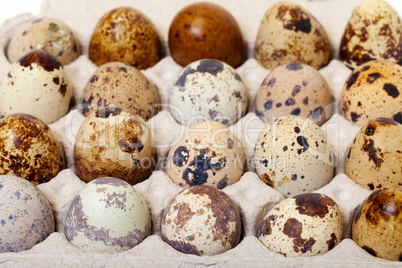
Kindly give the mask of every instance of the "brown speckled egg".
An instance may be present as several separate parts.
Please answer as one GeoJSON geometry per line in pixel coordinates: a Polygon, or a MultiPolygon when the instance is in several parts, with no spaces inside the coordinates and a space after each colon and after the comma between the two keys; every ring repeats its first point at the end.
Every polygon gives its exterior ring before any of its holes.
{"type": "Polygon", "coordinates": [[[186,187],[203,184],[211,185],[221,189],[238,181],[243,173],[243,165],[244,153],[240,143],[234,134],[227,127],[220,123],[211,121],[205,121],[197,124],[186,130],[179,142],[172,146],[168,155],[168,162],[166,172],[173,182],[179,186],[186,187]]]}
{"type": "Polygon", "coordinates": [[[241,218],[236,204],[223,192],[214,187],[206,185],[198,185],[185,189],[174,197],[169,203],[163,213],[161,220],[161,235],[163,240],[171,246],[182,253],[198,255],[215,255],[220,254],[236,246],[239,242],[241,234],[241,218]]]}
{"type": "Polygon", "coordinates": [[[402,261],[402,186],[391,186],[374,191],[357,210],[354,219],[352,229],[352,238],[358,245],[372,255],[378,257],[394,261],[402,261]]]}
{"type": "Polygon", "coordinates": [[[141,72],[134,67],[120,62],[111,62],[101,66],[93,73],[85,87],[82,99],[83,113],[86,117],[92,112],[105,107],[119,107],[132,114],[140,115],[145,120],[149,119],[160,111],[160,98],[157,90],[147,79],[141,72]]]}
{"type": "Polygon", "coordinates": [[[14,174],[28,180],[36,185],[42,183],[50,181],[54,177],[64,168],[64,153],[60,143],[56,140],[48,126],[40,120],[30,115],[24,114],[14,114],[3,118],[0,122],[0,174],[14,174]]]}
{"type": "Polygon", "coordinates": [[[282,201],[272,208],[264,218],[258,232],[258,239],[270,250],[288,257],[309,257],[323,254],[331,250],[342,240],[343,228],[341,214],[338,206],[331,198],[325,195],[317,193],[310,193],[295,196],[282,201]]]}
{"type": "Polygon", "coordinates": [[[347,119],[357,125],[362,126],[370,121],[381,117],[390,118],[402,124],[402,97],[401,93],[402,89],[402,67],[398,64],[386,61],[376,61],[368,62],[356,68],[348,78],[344,85],[341,97],[341,101],[342,115],[347,119]]]}
{"type": "Polygon", "coordinates": [[[397,12],[385,0],[365,0],[360,3],[353,11],[343,35],[340,47],[340,57],[349,68],[354,68],[368,61],[375,60],[386,60],[398,63],[402,63],[402,25],[401,20],[397,12]]]}
{"type": "Polygon", "coordinates": [[[131,65],[139,69],[146,69],[156,64],[162,57],[163,52],[157,31],[149,19],[142,13],[135,9],[127,7],[120,7],[110,11],[103,16],[94,29],[89,46],[89,57],[96,65],[100,66],[108,62],[119,61],[131,65]]]}
{"type": "Polygon", "coordinates": [[[41,18],[33,21],[25,25],[18,30],[11,39],[7,49],[7,54],[9,61],[13,63],[23,56],[27,53],[36,50],[44,50],[50,53],[57,58],[57,59],[61,64],[66,65],[72,62],[81,55],[82,51],[80,42],[73,32],[66,24],[59,20],[54,18],[41,18]]]}
{"type": "Polygon", "coordinates": [[[75,140],[74,149],[74,162],[77,174],[84,182],[88,182],[100,177],[113,177],[121,179],[132,185],[143,181],[151,175],[154,164],[153,158],[154,154],[154,150],[151,133],[145,123],[139,116],[130,114],[117,107],[109,107],[97,111],[89,115],[80,127],[75,140]]]}
{"type": "Polygon", "coordinates": [[[297,115],[306,117],[321,126],[331,116],[333,97],[328,85],[325,80],[319,72],[309,65],[298,63],[289,63],[275,68],[272,72],[270,72],[264,80],[259,89],[255,100],[256,104],[256,114],[266,121],[270,122],[283,115],[297,115]]]}
{"type": "Polygon", "coordinates": [[[327,65],[331,58],[331,46],[327,35],[324,29],[318,21],[306,10],[297,4],[290,2],[280,2],[271,6],[265,14],[260,24],[255,45],[255,57],[261,65],[268,69],[272,69],[280,65],[293,62],[299,62],[307,64],[317,69],[319,69],[327,65]]]}
{"type": "Polygon", "coordinates": [[[63,67],[55,57],[47,52],[41,50],[37,50],[29,53],[13,64],[10,70],[3,80],[0,86],[0,115],[3,116],[16,113],[25,113],[33,115],[48,124],[52,123],[64,116],[68,111],[73,102],[73,89],[69,84],[63,67]]]}
{"type": "Polygon", "coordinates": [[[298,194],[311,192],[320,188],[329,183],[333,177],[335,161],[335,156],[332,147],[328,141],[325,133],[319,126],[308,119],[298,116],[283,116],[266,125],[258,137],[255,148],[254,163],[256,168],[256,172],[267,185],[277,190],[286,196],[292,196],[298,194]]]}
{"type": "Polygon", "coordinates": [[[223,61],[235,68],[241,65],[246,59],[246,50],[240,29],[235,19],[227,10],[220,6],[215,4],[202,2],[189,5],[180,10],[171,23],[169,31],[168,41],[171,56],[180,66],[185,66],[197,60],[209,58],[223,61]]]}
{"type": "Polygon", "coordinates": [[[393,185],[398,185],[402,186],[402,124],[390,119],[380,118],[370,122],[361,128],[350,147],[345,162],[345,172],[349,177],[364,188],[372,190],[393,185]]]}

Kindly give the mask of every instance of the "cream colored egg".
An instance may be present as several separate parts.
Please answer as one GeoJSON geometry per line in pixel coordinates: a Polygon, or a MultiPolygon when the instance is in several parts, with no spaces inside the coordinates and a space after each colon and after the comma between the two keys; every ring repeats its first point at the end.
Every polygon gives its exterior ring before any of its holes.
{"type": "Polygon", "coordinates": [[[299,62],[307,64],[317,69],[319,69],[327,65],[331,58],[331,46],[327,35],[324,29],[318,21],[306,10],[297,4],[290,2],[280,2],[272,5],[267,11],[260,24],[255,44],[255,57],[261,65],[268,69],[272,69],[283,64],[294,62],[299,62]]]}
{"type": "Polygon", "coordinates": [[[12,65],[11,69],[4,78],[0,86],[0,115],[3,116],[16,113],[24,113],[33,115],[48,124],[54,122],[64,116],[68,111],[73,102],[73,89],[69,84],[63,67],[55,57],[44,51],[38,50],[29,53],[21,58],[12,65]]]}
{"type": "Polygon", "coordinates": [[[168,155],[168,161],[166,169],[167,174],[175,184],[184,187],[203,184],[210,185],[220,189],[237,182],[243,174],[244,160],[244,152],[238,139],[227,127],[220,123],[212,121],[206,121],[197,124],[186,130],[179,142],[172,146],[168,155]]]}
{"type": "Polygon", "coordinates": [[[349,20],[343,35],[340,47],[340,57],[348,67],[354,68],[368,61],[375,60],[385,60],[397,63],[402,63],[402,23],[398,13],[394,10],[390,4],[383,0],[364,0],[354,9],[349,20]]]}
{"type": "Polygon", "coordinates": [[[283,116],[266,125],[258,137],[255,148],[254,163],[256,167],[256,172],[267,185],[277,190],[286,196],[292,196],[298,194],[311,192],[320,188],[329,183],[333,179],[335,160],[335,156],[332,148],[327,139],[326,134],[322,131],[320,127],[308,119],[298,116],[283,116]]]}
{"type": "Polygon", "coordinates": [[[56,140],[49,127],[40,120],[30,115],[24,114],[12,114],[0,120],[0,174],[14,174],[28,180],[36,185],[42,183],[48,182],[58,174],[64,167],[65,162],[63,149],[60,143],[56,140]]]}
{"type": "Polygon", "coordinates": [[[353,180],[364,188],[372,190],[394,185],[398,185],[402,186],[402,124],[401,124],[390,119],[380,118],[370,122],[361,128],[350,147],[345,162],[345,171],[349,178],[353,180]]]}
{"type": "Polygon", "coordinates": [[[13,63],[26,54],[35,50],[44,50],[56,57],[61,64],[66,65],[72,62],[81,55],[82,51],[80,42],[73,32],[66,24],[59,20],[54,18],[40,18],[42,19],[37,19],[25,25],[18,30],[11,39],[7,49],[7,54],[9,61],[13,63]]]}
{"type": "Polygon", "coordinates": [[[169,106],[172,116],[181,124],[190,126],[198,122],[208,120],[220,122],[228,126],[234,124],[245,115],[247,108],[248,101],[247,90],[240,77],[231,66],[221,61],[209,59],[205,59],[191,63],[182,70],[174,84],[169,99],[169,106]]]}
{"type": "Polygon", "coordinates": [[[111,62],[101,66],[93,73],[85,87],[82,99],[83,113],[86,117],[92,112],[105,107],[119,107],[130,113],[141,116],[144,120],[148,120],[155,115],[161,110],[159,92],[147,79],[141,72],[134,67],[120,62],[111,62]]]}
{"type": "Polygon", "coordinates": [[[240,242],[241,228],[241,218],[236,204],[223,192],[211,186],[205,185],[199,185],[185,189],[174,197],[169,203],[163,213],[161,220],[161,235],[163,240],[171,246],[182,253],[198,255],[216,255],[227,251],[235,247],[240,242]]]}
{"type": "Polygon", "coordinates": [[[341,101],[342,115],[347,119],[358,126],[362,126],[370,121],[380,117],[392,119],[402,124],[402,66],[388,61],[376,61],[368,62],[356,68],[346,81],[342,90],[341,101]]]}
{"type": "Polygon", "coordinates": [[[145,122],[139,116],[133,115],[123,111],[119,108],[113,108],[109,107],[97,111],[89,115],[79,128],[74,145],[74,162],[77,174],[84,182],[88,182],[100,177],[115,177],[123,180],[132,185],[143,181],[151,175],[154,165],[154,150],[151,133],[145,122]]]}
{"type": "Polygon", "coordinates": [[[342,240],[343,228],[341,213],[338,206],[330,197],[318,193],[300,194],[299,195],[283,200],[270,210],[263,220],[259,230],[258,239],[270,250],[288,257],[309,257],[323,254],[331,250],[342,240]]]}
{"type": "Polygon", "coordinates": [[[402,261],[402,186],[390,186],[374,191],[363,203],[356,212],[353,222],[352,231],[352,238],[357,244],[369,253],[374,256],[394,261],[402,261]]]}
{"type": "Polygon", "coordinates": [[[266,76],[258,91],[255,101],[256,105],[256,114],[266,121],[270,122],[281,116],[288,115],[297,115],[308,118],[319,125],[323,125],[331,115],[333,99],[330,89],[326,81],[318,71],[309,65],[298,63],[289,63],[276,68],[266,76]]]}
{"type": "Polygon", "coordinates": [[[110,253],[115,253],[124,251],[132,248],[142,242],[151,233],[151,220],[149,212],[144,200],[138,192],[129,184],[119,179],[108,177],[102,177],[90,182],[82,188],[74,198],[66,216],[64,231],[67,239],[75,246],[83,250],[91,252],[110,253]]]}

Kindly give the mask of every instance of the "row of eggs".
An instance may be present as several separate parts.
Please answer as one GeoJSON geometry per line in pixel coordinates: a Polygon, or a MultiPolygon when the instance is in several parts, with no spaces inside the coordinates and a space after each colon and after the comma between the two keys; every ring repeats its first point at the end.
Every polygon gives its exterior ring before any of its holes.
{"type": "MultiPolygon", "coordinates": [[[[131,185],[119,179],[108,177],[103,177],[94,180],[84,186],[73,199],[65,220],[64,235],[73,245],[85,251],[105,253],[116,253],[131,249],[140,243],[151,234],[151,221],[149,212],[144,200],[131,185]]],[[[237,206],[226,193],[212,186],[198,185],[182,190],[170,200],[161,217],[161,237],[168,244],[182,253],[198,255],[217,255],[233,248],[241,241],[242,220],[237,206]]],[[[288,257],[308,257],[323,254],[334,248],[342,239],[342,220],[340,211],[336,203],[328,196],[317,193],[309,193],[290,197],[276,204],[265,216],[261,222],[257,237],[268,249],[288,257]]],[[[45,197],[38,188],[26,180],[15,176],[1,176],[0,181],[0,190],[2,194],[2,226],[0,252],[16,252],[26,250],[43,241],[54,231],[55,225],[51,207],[45,197]]],[[[400,241],[402,230],[400,224],[402,214],[398,210],[402,204],[402,186],[393,186],[375,191],[360,205],[355,213],[352,228],[352,239],[361,247],[375,256],[401,262],[400,241]]]]}
{"type": "MultiPolygon", "coordinates": [[[[183,66],[200,59],[209,58],[221,60],[237,69],[246,59],[246,50],[240,29],[235,19],[229,12],[219,5],[201,2],[192,4],[181,9],[171,22],[168,39],[170,54],[177,63],[183,66]]],[[[279,2],[269,8],[261,22],[255,44],[255,57],[265,68],[272,69],[287,62],[302,62],[318,69],[327,65],[331,58],[331,47],[328,36],[320,23],[306,10],[297,4],[290,2],[279,2]]],[[[123,62],[140,69],[146,69],[157,63],[163,56],[162,47],[157,32],[150,20],[138,10],[126,7],[112,9],[102,17],[94,29],[89,46],[89,58],[98,66],[115,61],[123,62]]],[[[401,22],[397,12],[383,0],[365,0],[353,11],[343,36],[340,48],[340,54],[346,65],[353,68],[372,59],[386,59],[393,62],[401,63],[401,49],[399,45],[402,34],[400,30],[401,22]]],[[[82,52],[80,43],[68,26],[61,22],[50,19],[34,21],[19,30],[11,40],[7,52],[10,61],[14,62],[24,54],[35,49],[44,49],[55,55],[62,64],[68,64],[78,57],[82,52]]]]}

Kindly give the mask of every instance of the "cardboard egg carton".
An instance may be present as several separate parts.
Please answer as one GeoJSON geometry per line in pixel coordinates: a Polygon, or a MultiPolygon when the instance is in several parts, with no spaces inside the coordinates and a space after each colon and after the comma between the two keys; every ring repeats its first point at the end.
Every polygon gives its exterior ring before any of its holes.
{"type": "MultiPolygon", "coordinates": [[[[235,248],[219,255],[199,257],[178,252],[163,241],[160,236],[160,220],[161,214],[171,198],[182,189],[178,186],[173,184],[163,170],[163,161],[171,145],[179,139],[184,127],[178,124],[166,108],[147,122],[152,131],[157,153],[158,166],[150,178],[134,187],[145,199],[152,216],[153,233],[137,246],[127,251],[113,255],[85,252],[71,245],[63,234],[65,217],[72,199],[84,184],[74,173],[73,152],[75,137],[81,124],[85,118],[80,112],[78,105],[65,116],[49,126],[58,139],[63,143],[69,166],[49,182],[38,186],[48,199],[53,209],[57,225],[56,231],[45,240],[27,251],[15,253],[0,253],[0,263],[7,266],[30,267],[38,265],[45,267],[129,266],[134,267],[196,267],[200,266],[249,267],[283,266],[296,267],[328,267],[337,266],[376,267],[383,264],[389,267],[400,267],[400,263],[389,261],[371,256],[358,246],[351,240],[350,227],[353,210],[371,193],[355,183],[344,174],[345,152],[359,129],[341,116],[338,108],[329,120],[321,127],[326,133],[335,150],[337,157],[336,174],[332,182],[316,191],[325,194],[334,199],[340,208],[344,225],[344,238],[334,249],[323,255],[312,257],[287,258],[281,255],[270,251],[259,242],[256,235],[260,223],[264,216],[275,204],[284,199],[283,195],[263,183],[254,171],[252,165],[247,165],[247,170],[238,182],[223,189],[237,204],[243,220],[243,238],[235,248]]],[[[110,1],[106,0],[44,0],[39,17],[54,17],[63,21],[73,29],[82,43],[84,54],[72,63],[65,66],[69,82],[74,87],[76,103],[80,103],[83,90],[90,76],[97,68],[88,58],[88,45],[94,27],[103,14],[115,7],[128,6],[138,9],[148,16],[155,25],[165,49],[166,57],[153,67],[143,71],[144,75],[158,88],[163,104],[167,104],[171,87],[182,67],[176,64],[168,54],[167,37],[170,22],[181,8],[195,1],[191,0],[165,1],[155,0],[145,1],[123,0],[110,1]]],[[[236,70],[249,90],[249,112],[238,122],[230,128],[241,141],[247,156],[248,164],[252,159],[256,140],[265,124],[253,112],[253,100],[261,83],[269,71],[260,66],[253,56],[254,43],[260,21],[266,11],[275,1],[243,0],[239,1],[221,0],[213,0],[218,4],[226,8],[237,20],[248,48],[248,60],[236,70]]],[[[339,107],[339,101],[343,85],[351,71],[337,59],[340,40],[348,19],[353,9],[360,1],[356,0],[294,0],[314,15],[327,31],[333,48],[333,60],[325,67],[319,71],[326,79],[335,98],[335,107],[339,107]]],[[[30,14],[24,14],[7,21],[0,30],[0,82],[11,67],[4,52],[9,40],[17,28],[35,17],[30,14]]],[[[398,11],[402,12],[400,3],[398,11]]]]}

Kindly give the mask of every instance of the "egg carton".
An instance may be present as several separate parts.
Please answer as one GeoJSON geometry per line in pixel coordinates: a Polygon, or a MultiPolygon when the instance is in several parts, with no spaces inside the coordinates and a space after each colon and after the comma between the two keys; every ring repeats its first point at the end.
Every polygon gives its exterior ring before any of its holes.
{"type": "MultiPolygon", "coordinates": [[[[49,182],[38,186],[48,199],[53,209],[56,221],[56,231],[45,240],[29,250],[16,253],[0,253],[0,263],[7,266],[29,267],[39,265],[45,267],[129,266],[142,267],[158,266],[171,267],[228,266],[264,267],[269,265],[295,267],[346,266],[367,267],[383,265],[390,267],[401,267],[400,263],[377,258],[370,255],[351,240],[351,220],[354,209],[371,193],[355,183],[344,174],[344,162],[347,149],[359,129],[340,115],[339,102],[343,84],[352,71],[337,59],[339,43],[349,17],[359,0],[300,0],[296,2],[311,12],[324,27],[328,34],[332,45],[334,59],[325,67],[319,70],[326,80],[335,98],[335,112],[322,127],[334,149],[337,157],[336,173],[334,179],[327,185],[315,191],[325,194],[335,200],[341,211],[344,227],[344,238],[337,246],[327,253],[319,256],[290,258],[270,251],[260,243],[256,236],[259,225],[264,216],[275,204],[284,199],[282,194],[264,184],[258,177],[251,165],[247,165],[247,170],[238,182],[223,189],[238,205],[243,221],[243,236],[241,242],[234,248],[222,254],[214,256],[197,256],[180,253],[164,242],[160,236],[160,222],[161,214],[171,198],[183,189],[173,183],[163,170],[163,162],[159,163],[150,178],[134,187],[145,199],[152,216],[152,234],[138,245],[130,250],[116,254],[87,253],[71,245],[64,236],[64,220],[73,197],[85,184],[76,176],[73,160],[73,150],[75,137],[81,124],[85,118],[81,113],[79,107],[74,108],[65,116],[49,126],[55,135],[64,145],[68,166],[49,182]]],[[[90,76],[97,68],[88,58],[88,44],[95,25],[107,11],[120,6],[128,6],[138,9],[148,16],[155,26],[166,51],[166,56],[158,64],[141,72],[159,89],[162,104],[167,104],[172,85],[182,68],[168,55],[167,36],[169,25],[176,13],[183,7],[197,1],[191,0],[164,1],[154,0],[145,1],[125,0],[110,1],[106,0],[44,0],[40,14],[36,16],[25,14],[10,19],[0,28],[0,81],[11,67],[4,53],[10,38],[20,26],[36,17],[54,17],[63,21],[75,31],[83,46],[83,55],[65,67],[69,82],[74,88],[76,103],[80,103],[83,90],[90,76]]],[[[266,10],[277,1],[242,0],[238,1],[224,0],[212,0],[224,7],[236,18],[248,48],[248,60],[236,70],[241,77],[249,91],[249,112],[230,128],[242,143],[249,163],[252,159],[255,141],[265,124],[254,114],[253,101],[261,82],[270,71],[263,68],[253,57],[254,42],[260,22],[266,10]]],[[[147,122],[152,131],[157,153],[157,159],[164,159],[171,145],[177,141],[184,128],[175,121],[167,109],[163,109],[160,113],[147,122]]],[[[400,2],[396,10],[402,12],[400,2]]]]}

